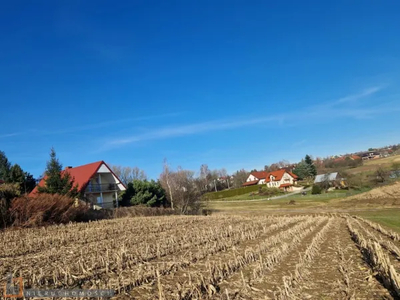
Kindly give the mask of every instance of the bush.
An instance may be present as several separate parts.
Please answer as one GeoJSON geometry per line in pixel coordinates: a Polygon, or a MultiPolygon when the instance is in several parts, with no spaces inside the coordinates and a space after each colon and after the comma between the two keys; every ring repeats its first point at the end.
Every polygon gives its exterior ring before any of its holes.
{"type": "Polygon", "coordinates": [[[311,194],[315,195],[316,194],[321,194],[322,190],[322,188],[318,185],[313,185],[312,187],[311,194]]]}
{"type": "Polygon", "coordinates": [[[227,190],[216,192],[207,193],[202,196],[206,200],[215,200],[223,198],[227,198],[231,197],[259,191],[260,185],[254,185],[252,186],[244,187],[235,189],[227,190]]]}
{"type": "Polygon", "coordinates": [[[40,194],[39,196],[30,198],[32,197],[25,196],[16,198],[12,201],[10,211],[9,209],[10,215],[13,221],[13,225],[30,227],[31,226],[40,226],[52,224],[59,224],[68,223],[72,221],[79,221],[84,220],[89,209],[85,204],[77,203],[74,199],[67,196],[55,194],[40,194]]]}
{"type": "Polygon", "coordinates": [[[10,209],[12,199],[19,196],[20,194],[19,184],[1,184],[0,187],[0,228],[5,227],[11,224],[12,220],[9,213],[9,207],[10,209]]]}
{"type": "Polygon", "coordinates": [[[282,194],[284,194],[284,192],[278,188],[271,188],[263,187],[259,193],[259,195],[271,197],[272,196],[276,196],[282,194]]]}

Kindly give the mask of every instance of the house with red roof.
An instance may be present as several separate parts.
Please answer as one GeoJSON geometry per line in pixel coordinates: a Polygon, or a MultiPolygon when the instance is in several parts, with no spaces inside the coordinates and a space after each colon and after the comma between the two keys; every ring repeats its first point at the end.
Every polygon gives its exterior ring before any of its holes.
{"type": "Polygon", "coordinates": [[[263,171],[259,172],[251,172],[249,176],[243,186],[247,186],[259,184],[264,184],[268,187],[274,187],[279,188],[285,191],[293,191],[293,186],[297,184],[298,177],[294,174],[284,169],[279,170],[270,172],[263,171]]]}
{"type": "MultiPolygon", "coordinates": [[[[96,162],[76,167],[66,167],[62,172],[67,172],[74,181],[74,185],[78,185],[78,190],[82,196],[82,198],[90,203],[95,208],[113,208],[118,205],[118,192],[126,190],[125,186],[118,177],[104,161],[96,162]]],[[[38,195],[38,186],[45,187],[45,179],[44,177],[30,194],[30,196],[34,197],[38,195]]]]}

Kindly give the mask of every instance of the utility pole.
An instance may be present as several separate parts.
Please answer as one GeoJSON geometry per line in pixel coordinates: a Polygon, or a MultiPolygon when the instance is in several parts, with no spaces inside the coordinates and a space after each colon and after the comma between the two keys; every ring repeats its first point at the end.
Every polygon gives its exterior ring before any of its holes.
{"type": "Polygon", "coordinates": [[[216,179],[214,179],[215,190],[217,193],[216,180],[216,179]]]}

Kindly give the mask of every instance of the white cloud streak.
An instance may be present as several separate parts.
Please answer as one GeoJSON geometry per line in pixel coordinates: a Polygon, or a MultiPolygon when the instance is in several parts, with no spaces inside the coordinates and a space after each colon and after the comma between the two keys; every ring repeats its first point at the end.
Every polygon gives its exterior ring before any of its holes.
{"type": "Polygon", "coordinates": [[[14,133],[0,134],[0,138],[7,138],[22,135],[20,134],[24,134],[20,132],[16,132],[14,133]]]}
{"type": "Polygon", "coordinates": [[[295,125],[301,122],[317,122],[340,118],[346,118],[362,119],[371,118],[377,115],[390,112],[394,109],[392,106],[370,107],[365,108],[357,102],[362,99],[374,95],[384,88],[380,86],[376,86],[367,89],[357,94],[347,96],[330,102],[315,106],[300,109],[297,111],[270,116],[257,118],[243,117],[227,120],[217,120],[192,124],[172,126],[165,128],[150,130],[144,133],[113,139],[107,142],[105,148],[113,148],[125,145],[148,140],[157,140],[183,136],[187,136],[209,132],[233,129],[247,127],[252,125],[261,124],[269,125],[275,127],[289,125],[295,125]]]}
{"type": "Polygon", "coordinates": [[[6,138],[15,136],[20,135],[28,134],[36,136],[41,136],[62,134],[73,133],[93,130],[94,129],[105,128],[109,128],[110,126],[148,120],[164,118],[172,117],[176,117],[182,114],[180,111],[175,113],[169,113],[157,115],[151,115],[133,118],[121,119],[110,121],[88,124],[84,124],[79,126],[53,130],[44,130],[35,128],[27,130],[26,132],[9,133],[9,134],[0,135],[0,138],[6,138]]]}

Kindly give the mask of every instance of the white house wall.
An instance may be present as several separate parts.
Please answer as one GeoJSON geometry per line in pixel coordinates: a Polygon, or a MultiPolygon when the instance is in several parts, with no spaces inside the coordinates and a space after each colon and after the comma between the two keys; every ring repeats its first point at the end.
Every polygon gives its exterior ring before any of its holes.
{"type": "Polygon", "coordinates": [[[102,164],[97,172],[98,173],[111,173],[110,169],[104,164],[102,164]]]}
{"type": "Polygon", "coordinates": [[[245,181],[248,182],[258,180],[258,178],[257,178],[251,174],[250,174],[247,180],[245,181]]]}
{"type": "Polygon", "coordinates": [[[118,188],[122,191],[126,190],[126,188],[124,186],[112,172],[105,164],[102,164],[97,172],[97,174],[101,176],[101,183],[113,183],[117,184],[118,188]]]}

